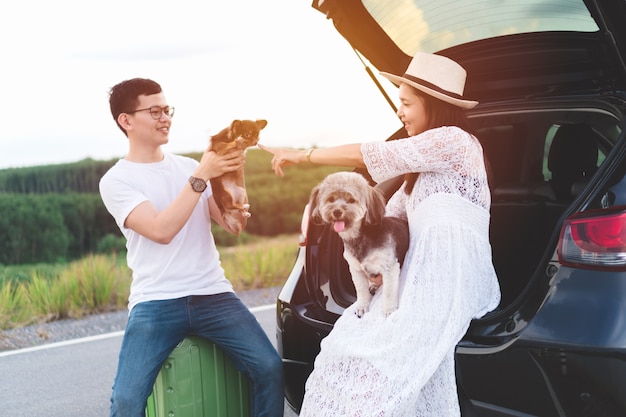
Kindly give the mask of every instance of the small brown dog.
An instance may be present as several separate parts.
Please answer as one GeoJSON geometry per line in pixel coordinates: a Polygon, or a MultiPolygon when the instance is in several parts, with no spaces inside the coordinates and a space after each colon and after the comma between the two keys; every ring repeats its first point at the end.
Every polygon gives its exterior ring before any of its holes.
{"type": "MultiPolygon", "coordinates": [[[[241,233],[242,227],[238,219],[239,213],[245,217],[250,217],[247,192],[245,187],[244,168],[242,167],[235,171],[226,173],[216,178],[212,178],[210,181],[214,198],[221,211],[225,223],[237,234],[241,233]]],[[[234,120],[230,126],[211,137],[209,150],[215,151],[219,155],[223,155],[234,149],[244,150],[258,143],[260,131],[267,125],[267,120],[234,120]]]]}

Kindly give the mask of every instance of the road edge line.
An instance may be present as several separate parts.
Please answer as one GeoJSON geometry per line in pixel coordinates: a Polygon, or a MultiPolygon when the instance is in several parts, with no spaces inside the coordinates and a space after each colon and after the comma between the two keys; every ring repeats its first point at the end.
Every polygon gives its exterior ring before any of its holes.
{"type": "MultiPolygon", "coordinates": [[[[90,336],[74,339],[46,344],[25,348],[0,352],[0,358],[4,357],[50,349],[95,341],[103,340],[115,337],[123,336],[124,330],[112,332],[98,335],[90,336]]],[[[250,308],[248,309],[253,313],[262,312],[275,308],[275,304],[269,304],[250,308]]]]}

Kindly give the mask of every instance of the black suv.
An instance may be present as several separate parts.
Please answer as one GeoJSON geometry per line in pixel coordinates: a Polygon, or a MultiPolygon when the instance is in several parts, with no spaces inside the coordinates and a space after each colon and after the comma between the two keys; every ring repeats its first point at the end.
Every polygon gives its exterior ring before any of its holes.
{"type": "MultiPolygon", "coordinates": [[[[464,415],[490,416],[626,416],[626,138],[626,0],[315,0],[313,7],[324,14],[363,59],[372,77],[378,70],[401,75],[417,50],[445,55],[460,63],[468,72],[465,96],[481,103],[468,112],[491,166],[492,201],[490,233],[494,265],[501,285],[502,301],[497,310],[474,322],[457,349],[458,377],[464,415]]],[[[297,412],[322,338],[330,332],[336,319],[355,299],[355,291],[342,252],[342,241],[330,228],[309,223],[305,207],[299,254],[277,301],[277,338],[286,376],[285,397],[297,412]]],[[[389,197],[399,186],[398,180],[380,184],[389,197]]],[[[407,136],[402,128],[388,139],[407,136]]]]}

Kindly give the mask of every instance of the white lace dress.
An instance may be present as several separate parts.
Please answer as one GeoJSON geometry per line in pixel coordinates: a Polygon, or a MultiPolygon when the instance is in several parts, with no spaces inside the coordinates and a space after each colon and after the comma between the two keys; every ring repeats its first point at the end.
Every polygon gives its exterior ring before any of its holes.
{"type": "Polygon", "coordinates": [[[410,230],[410,245],[401,274],[401,296],[398,310],[385,319],[379,290],[368,312],[361,319],[355,315],[353,307],[349,307],[336,323],[332,332],[324,339],[312,373],[307,382],[301,417],[377,416],[394,417],[452,417],[460,415],[455,378],[454,355],[455,346],[465,333],[471,320],[480,317],[497,306],[500,300],[500,290],[491,259],[491,249],[488,238],[490,197],[483,160],[482,149],[477,139],[457,127],[442,127],[402,140],[362,144],[361,150],[369,172],[377,182],[410,172],[421,172],[411,194],[407,197],[403,187],[389,200],[387,214],[407,218],[410,230]]]}

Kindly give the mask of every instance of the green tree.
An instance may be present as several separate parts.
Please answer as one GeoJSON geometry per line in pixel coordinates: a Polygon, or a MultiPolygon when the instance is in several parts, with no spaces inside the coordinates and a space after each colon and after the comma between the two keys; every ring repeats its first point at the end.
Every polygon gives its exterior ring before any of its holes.
{"type": "Polygon", "coordinates": [[[2,194],[0,198],[0,262],[4,264],[11,264],[41,262],[52,262],[65,258],[70,240],[59,207],[48,200],[42,200],[30,195],[24,196],[2,194]]]}

